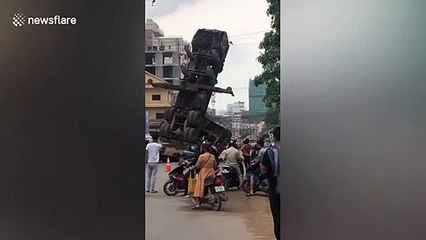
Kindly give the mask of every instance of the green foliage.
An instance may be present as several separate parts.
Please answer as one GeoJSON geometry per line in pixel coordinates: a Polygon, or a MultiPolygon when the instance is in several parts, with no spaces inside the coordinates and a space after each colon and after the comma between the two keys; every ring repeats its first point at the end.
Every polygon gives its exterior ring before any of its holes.
{"type": "Polygon", "coordinates": [[[259,46],[261,52],[257,59],[262,65],[263,69],[262,73],[254,78],[254,84],[257,86],[261,84],[266,84],[266,93],[264,99],[265,105],[268,109],[272,109],[272,113],[276,113],[277,111],[273,109],[279,109],[280,105],[280,0],[266,0],[269,4],[267,15],[271,17],[271,31],[267,32],[259,46]]]}
{"type": "Polygon", "coordinates": [[[272,129],[278,125],[280,125],[280,115],[279,117],[280,109],[278,108],[271,108],[267,110],[265,118],[265,129],[269,130],[272,129]]]}

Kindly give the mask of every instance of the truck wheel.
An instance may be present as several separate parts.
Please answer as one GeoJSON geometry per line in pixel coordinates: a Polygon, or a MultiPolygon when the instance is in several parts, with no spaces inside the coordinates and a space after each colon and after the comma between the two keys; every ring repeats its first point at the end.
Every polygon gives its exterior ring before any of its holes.
{"type": "Polygon", "coordinates": [[[164,123],[163,121],[160,125],[159,132],[160,137],[165,137],[163,133],[164,133],[164,129],[163,131],[164,127],[164,123]]]}
{"type": "Polygon", "coordinates": [[[163,122],[160,126],[160,134],[158,134],[162,137],[166,137],[166,138],[170,137],[171,133],[171,127],[169,123],[165,122],[163,122]]]}
{"type": "Polygon", "coordinates": [[[194,128],[189,127],[185,128],[183,136],[185,141],[192,143],[196,143],[198,139],[199,135],[199,130],[195,128],[194,128]]]}
{"type": "Polygon", "coordinates": [[[174,113],[176,112],[176,108],[174,107],[169,107],[171,108],[167,109],[164,115],[164,119],[169,122],[171,122],[173,118],[174,113]]]}
{"type": "Polygon", "coordinates": [[[195,111],[193,110],[189,112],[187,120],[187,126],[189,127],[193,127],[197,128],[202,126],[200,125],[203,125],[204,119],[203,113],[200,111],[195,111]]]}

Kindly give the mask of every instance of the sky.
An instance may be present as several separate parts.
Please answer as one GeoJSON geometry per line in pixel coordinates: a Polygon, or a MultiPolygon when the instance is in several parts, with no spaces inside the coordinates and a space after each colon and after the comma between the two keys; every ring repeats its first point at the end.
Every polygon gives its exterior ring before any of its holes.
{"type": "Polygon", "coordinates": [[[268,5],[266,0],[168,0],[156,0],[153,7],[150,0],[146,0],[146,19],[150,18],[154,20],[164,32],[166,36],[181,36],[186,40],[190,42],[198,29],[203,28],[222,30],[227,32],[229,40],[234,44],[230,46],[227,57],[225,61],[224,70],[219,74],[217,87],[232,87],[234,90],[235,98],[228,94],[216,93],[216,110],[222,110],[226,109],[227,104],[238,101],[244,101],[248,111],[248,88],[249,80],[262,72],[262,66],[256,59],[260,53],[258,46],[263,37],[265,32],[270,30],[270,19],[266,13],[268,5]]]}

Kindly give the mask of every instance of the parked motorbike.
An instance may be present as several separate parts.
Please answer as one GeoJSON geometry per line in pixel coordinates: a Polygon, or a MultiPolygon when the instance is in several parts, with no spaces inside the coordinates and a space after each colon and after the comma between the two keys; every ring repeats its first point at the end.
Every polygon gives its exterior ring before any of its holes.
{"type": "MultiPolygon", "coordinates": [[[[260,191],[267,194],[269,193],[269,183],[267,178],[260,176],[256,177],[255,178],[253,190],[253,193],[259,192],[260,191]]],[[[242,190],[246,193],[249,193],[250,191],[250,174],[248,174],[243,180],[242,186],[242,190]]]]}
{"type": "MultiPolygon", "coordinates": [[[[218,211],[221,209],[222,205],[222,198],[224,198],[220,195],[225,191],[225,189],[223,185],[223,180],[220,174],[218,174],[214,176],[206,179],[204,183],[205,183],[205,192],[204,196],[200,201],[200,207],[202,203],[206,203],[211,205],[211,206],[214,211],[218,211]]],[[[190,198],[191,202],[195,205],[196,201],[192,194],[190,194],[190,198]]]]}
{"type": "Polygon", "coordinates": [[[192,160],[189,158],[186,159],[182,158],[179,161],[178,166],[172,170],[169,174],[169,180],[164,183],[163,189],[164,193],[169,196],[174,196],[178,194],[179,190],[184,190],[185,188],[185,171],[192,160]]]}
{"type": "MultiPolygon", "coordinates": [[[[223,177],[224,186],[226,191],[229,191],[230,188],[237,187],[237,189],[240,189],[240,183],[237,172],[236,172],[234,168],[225,164],[221,164],[219,167],[221,173],[223,177]]],[[[242,167],[242,166],[240,163],[240,171],[242,167]]]]}
{"type": "MultiPolygon", "coordinates": [[[[261,174],[255,178],[253,189],[253,193],[260,191],[265,193],[268,194],[269,187],[269,183],[267,178],[261,174]]],[[[252,174],[247,174],[245,178],[244,177],[242,185],[242,189],[245,193],[249,193],[250,191],[250,178],[252,174]]],[[[248,170],[249,172],[257,168],[257,164],[253,161],[251,161],[250,166],[248,170]]]]}

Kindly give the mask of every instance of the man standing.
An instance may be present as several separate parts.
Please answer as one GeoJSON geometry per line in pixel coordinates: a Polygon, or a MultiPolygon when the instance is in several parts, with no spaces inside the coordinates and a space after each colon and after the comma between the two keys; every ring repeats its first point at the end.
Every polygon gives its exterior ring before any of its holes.
{"type": "Polygon", "coordinates": [[[240,150],[242,151],[244,159],[244,162],[245,174],[247,174],[247,169],[249,168],[251,159],[251,148],[250,144],[249,139],[245,139],[243,142],[243,144],[240,150]]]}
{"type": "Polygon", "coordinates": [[[239,162],[243,159],[242,153],[238,150],[238,148],[237,144],[233,141],[232,141],[229,148],[225,150],[220,154],[219,159],[223,159],[225,162],[225,164],[235,169],[239,179],[240,184],[240,188],[242,184],[242,174],[239,166],[239,162]]]}
{"type": "Polygon", "coordinates": [[[280,127],[278,127],[273,130],[273,136],[275,140],[274,145],[270,145],[270,147],[263,153],[261,165],[261,171],[265,173],[268,178],[269,182],[269,198],[270,206],[274,224],[274,231],[276,239],[280,240],[280,203],[279,180],[279,162],[280,140],[280,127]]]}
{"type": "Polygon", "coordinates": [[[146,192],[157,193],[155,189],[156,178],[158,167],[160,156],[160,151],[162,147],[162,146],[158,141],[159,136],[157,134],[153,134],[152,137],[152,142],[147,144],[146,149],[146,192]]]}

